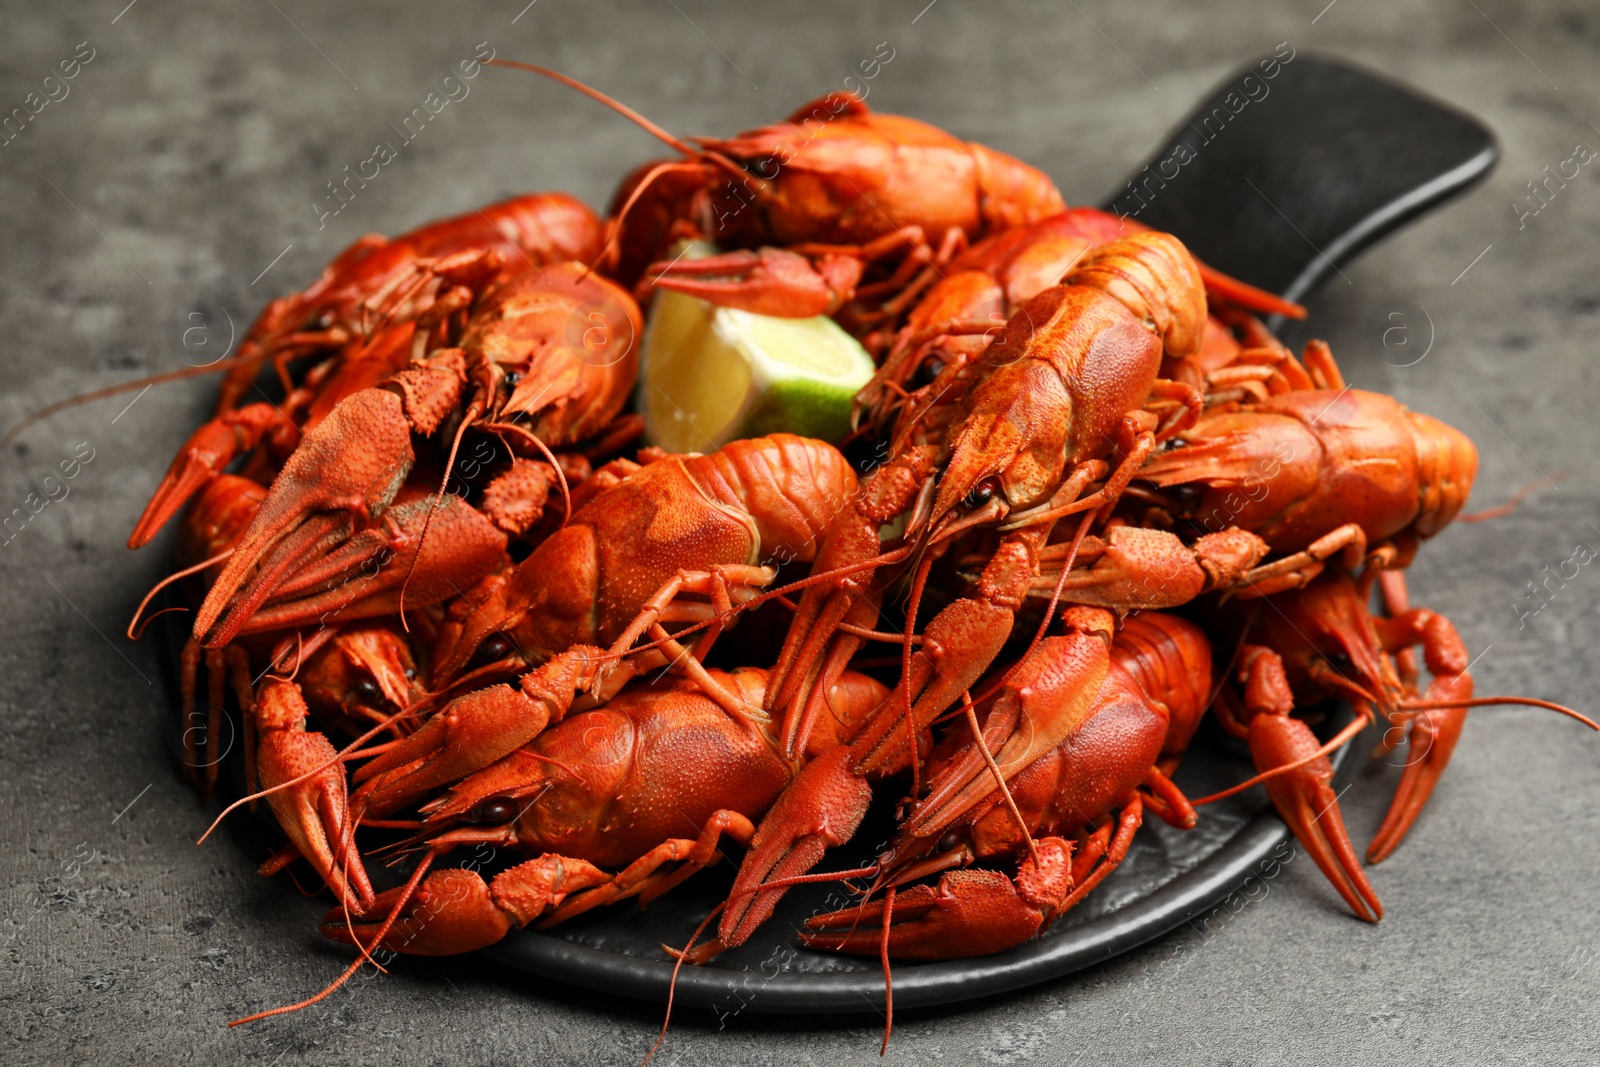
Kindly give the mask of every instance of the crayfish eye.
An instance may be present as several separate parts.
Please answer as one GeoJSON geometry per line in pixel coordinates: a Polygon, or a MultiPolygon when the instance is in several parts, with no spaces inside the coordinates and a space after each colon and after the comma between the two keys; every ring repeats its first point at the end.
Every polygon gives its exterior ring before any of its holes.
{"type": "Polygon", "coordinates": [[[976,510],[983,507],[993,499],[998,487],[994,480],[990,478],[982,481],[971,490],[963,500],[963,507],[970,511],[976,510]]]}
{"type": "Polygon", "coordinates": [[[936,851],[942,853],[954,850],[959,845],[959,840],[956,834],[952,831],[943,835],[939,840],[936,847],[936,851]]]}
{"type": "Polygon", "coordinates": [[[502,635],[492,635],[481,643],[473,658],[473,662],[478,665],[484,665],[496,662],[503,658],[509,653],[511,646],[509,641],[502,635]]]}
{"type": "Polygon", "coordinates": [[[945,362],[937,355],[929,355],[919,366],[914,374],[912,383],[915,388],[921,388],[931,385],[943,372],[945,368],[945,362]]]}
{"type": "Polygon", "coordinates": [[[384,698],[381,689],[372,679],[364,677],[356,681],[353,688],[358,699],[365,703],[372,704],[384,698]]]}
{"type": "Polygon", "coordinates": [[[495,825],[509,822],[517,813],[518,809],[515,799],[507,797],[496,797],[480,802],[467,816],[467,822],[483,825],[495,825]]]}

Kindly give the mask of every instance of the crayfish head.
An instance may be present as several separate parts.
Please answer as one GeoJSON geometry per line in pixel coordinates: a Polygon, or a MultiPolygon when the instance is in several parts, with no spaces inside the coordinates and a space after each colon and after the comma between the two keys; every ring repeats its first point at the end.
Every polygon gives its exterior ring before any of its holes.
{"type": "Polygon", "coordinates": [[[493,400],[489,404],[492,421],[513,421],[537,439],[555,446],[590,437],[610,424],[630,396],[637,374],[642,319],[636,302],[625,290],[574,261],[526,269],[500,283],[477,300],[460,342],[478,383],[493,400]]]}
{"type": "Polygon", "coordinates": [[[298,678],[308,706],[318,714],[359,714],[363,711],[387,714],[405,708],[422,696],[413,654],[403,635],[388,626],[358,626],[346,629],[307,658],[298,678]]]}
{"type": "Polygon", "coordinates": [[[1039,361],[1023,360],[998,368],[975,391],[960,418],[950,444],[949,457],[939,481],[933,511],[935,522],[959,517],[997,506],[996,521],[1013,511],[1047,501],[1059,485],[1067,466],[1068,436],[1073,405],[1056,370],[1039,361]]]}
{"type": "Polygon", "coordinates": [[[420,807],[429,834],[437,833],[443,827],[462,825],[488,830],[511,826],[551,784],[552,763],[526,749],[520,749],[483,770],[469,776],[438,797],[420,807]]]}
{"type": "Polygon", "coordinates": [[[1261,614],[1263,642],[1280,654],[1294,684],[1308,681],[1348,697],[1373,700],[1385,714],[1394,710],[1394,702],[1404,694],[1391,659],[1383,650],[1368,602],[1346,570],[1331,566],[1304,588],[1270,598],[1277,611],[1261,614]]]}
{"type": "Polygon", "coordinates": [[[541,543],[530,556],[503,574],[493,575],[451,605],[448,625],[442,629],[434,657],[433,684],[436,689],[461,683],[464,678],[480,679],[504,677],[544,663],[587,635],[594,598],[594,539],[588,526],[568,525],[541,543]]]}
{"type": "Polygon", "coordinates": [[[949,435],[948,458],[933,511],[937,520],[951,514],[960,503],[972,501],[987,478],[1007,513],[1034,507],[1050,500],[1076,465],[1106,456],[1124,435],[1130,414],[1141,412],[1152,389],[1161,358],[1161,345],[1154,334],[1122,304],[1098,290],[1067,284],[1041,292],[1011,316],[1000,336],[982,353],[982,378],[960,407],[949,435]]]}

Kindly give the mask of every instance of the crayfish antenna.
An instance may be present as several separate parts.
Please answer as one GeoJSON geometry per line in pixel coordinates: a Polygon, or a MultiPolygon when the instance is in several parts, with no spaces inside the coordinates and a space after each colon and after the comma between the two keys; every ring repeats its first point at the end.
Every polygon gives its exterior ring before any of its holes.
{"type": "MultiPolygon", "coordinates": [[[[319,993],[300,1002],[260,1012],[228,1022],[229,1029],[277,1015],[290,1013],[318,1003],[336,991],[350,979],[364,963],[371,961],[369,947],[356,942],[362,951],[345,971],[319,993]]],[[[380,944],[387,935],[432,864],[435,854],[429,851],[418,865],[373,941],[373,945],[380,944]]]]}
{"type": "Polygon", "coordinates": [[[1548,484],[1553,487],[1558,484],[1557,480],[1565,477],[1566,471],[1558,470],[1553,477],[1541,477],[1527,483],[1511,495],[1506,502],[1500,505],[1465,514],[1458,514],[1454,521],[1461,523],[1475,523],[1503,517],[1513,513],[1527,497],[1544,485],[1548,484]]]}
{"type": "MultiPolygon", "coordinates": [[[[880,959],[884,975],[885,987],[885,1025],[883,1038],[880,1050],[880,1057],[885,1056],[892,1035],[893,1019],[892,970],[889,955],[891,923],[896,892],[896,887],[891,883],[885,892],[880,943],[880,959]]],[[[1029,843],[1031,848],[1032,841],[1030,836],[1029,843]]]]}
{"type": "Polygon", "coordinates": [[[1233,786],[1191,802],[1190,807],[1198,807],[1216,802],[1283,775],[1295,771],[1316,760],[1327,756],[1355,737],[1371,723],[1370,715],[1358,715],[1354,720],[1327,742],[1309,754],[1262,772],[1233,786]]]}
{"type": "Polygon", "coordinates": [[[1402,700],[1396,704],[1400,709],[1417,711],[1438,709],[1492,706],[1524,706],[1537,707],[1555,711],[1574,719],[1594,730],[1600,731],[1600,724],[1593,719],[1565,705],[1536,698],[1513,696],[1470,697],[1462,700],[1402,700]]]}
{"type": "Polygon", "coordinates": [[[674,160],[659,163],[641,178],[608,225],[606,237],[600,251],[586,267],[585,275],[610,258],[620,253],[620,240],[623,224],[628,215],[650,186],[662,175],[678,170],[694,170],[698,165],[674,160]]]}
{"type": "MultiPolygon", "coordinates": [[[[567,75],[546,67],[505,59],[489,59],[485,64],[530,72],[546,77],[583,94],[611,109],[689,159],[708,161],[741,183],[763,186],[770,184],[766,180],[754,175],[723,154],[694,145],[675,135],[622,102],[567,75]]],[[[600,253],[588,267],[589,271],[616,252],[623,219],[638,197],[654,180],[670,170],[664,165],[652,169],[637,185],[610,228],[600,253]]]]}
{"type": "MultiPolygon", "coordinates": [[[[664,1041],[670,1021],[678,977],[685,962],[702,963],[713,956],[698,956],[693,952],[695,944],[712,922],[718,918],[732,900],[769,889],[816,882],[874,875],[880,872],[880,868],[875,865],[850,870],[803,875],[771,880],[748,889],[734,892],[728,900],[718,904],[699,925],[683,949],[679,950],[663,944],[661,948],[676,960],[671,979],[665,1015],[659,1036],[643,1060],[641,1067],[649,1063],[664,1041]]],[[[720,948],[716,940],[707,944],[720,948]]]]}
{"type": "Polygon", "coordinates": [[[725,902],[716,906],[698,926],[681,952],[664,945],[662,947],[676,959],[669,985],[667,1003],[660,1033],[641,1063],[641,1067],[646,1067],[663,1043],[669,1026],[674,1002],[676,984],[684,962],[688,959],[695,943],[705,931],[708,926],[720,915],[726,906],[725,902]]]}
{"type": "Polygon", "coordinates": [[[403,629],[409,634],[410,630],[405,611],[405,596],[421,554],[422,544],[426,539],[435,515],[443,501],[456,460],[461,441],[467,428],[482,414],[482,406],[475,404],[468,409],[456,431],[444,467],[444,472],[437,492],[427,512],[418,541],[418,548],[412,558],[399,592],[397,611],[400,617],[403,629]]]}
{"type": "Polygon", "coordinates": [[[1406,836],[1434,791],[1453,753],[1465,723],[1468,708],[1495,705],[1517,705],[1541,707],[1561,712],[1596,730],[1600,728],[1593,720],[1567,707],[1534,698],[1508,697],[1471,697],[1471,675],[1464,674],[1435,680],[1422,699],[1401,700],[1396,706],[1402,717],[1384,736],[1378,755],[1395,747],[1403,734],[1408,746],[1404,769],[1392,802],[1366,853],[1368,862],[1377,863],[1387,858],[1406,836]],[[1409,719],[1409,729],[1403,729],[1399,722],[1409,719]]]}
{"type": "Polygon", "coordinates": [[[976,747],[984,759],[1003,801],[1022,835],[1028,852],[1037,867],[1040,863],[1038,849],[1029,825],[1023,817],[1010,790],[1004,774],[985,740],[969,692],[962,695],[965,715],[976,747]]]}
{"type": "Polygon", "coordinates": [[[234,550],[230,548],[194,565],[183,569],[163,579],[154,586],[141,601],[125,632],[129,640],[137,641],[151,621],[155,618],[170,611],[190,610],[182,607],[170,607],[156,613],[146,620],[144,626],[139,626],[139,619],[152,600],[165,588],[182,579],[205,569],[229,557],[234,550]]]}
{"type": "Polygon", "coordinates": [[[557,478],[557,483],[562,495],[564,512],[562,523],[563,528],[570,520],[572,513],[571,489],[564,470],[547,444],[535,434],[524,431],[524,435],[546,458],[557,478]]]}
{"type": "Polygon", "coordinates": [[[572,77],[548,68],[512,60],[490,59],[485,64],[532,72],[556,81],[585,95],[618,113],[683,155],[692,158],[710,160],[739,180],[766,185],[765,180],[751,174],[732,160],[720,153],[691,144],[666,130],[634,109],[572,77]]]}
{"type": "Polygon", "coordinates": [[[0,440],[0,448],[7,447],[27,429],[60,411],[131,391],[233,369],[257,361],[255,356],[238,356],[203,366],[186,368],[137,379],[74,396],[53,403],[32,413],[10,428],[0,440]]]}
{"type": "Polygon", "coordinates": [[[622,115],[675,150],[689,156],[696,156],[700,154],[699,150],[666,130],[634,109],[599,90],[595,89],[576,79],[549,68],[508,59],[488,59],[484,64],[531,72],[543,76],[575,90],[591,98],[622,115]]]}

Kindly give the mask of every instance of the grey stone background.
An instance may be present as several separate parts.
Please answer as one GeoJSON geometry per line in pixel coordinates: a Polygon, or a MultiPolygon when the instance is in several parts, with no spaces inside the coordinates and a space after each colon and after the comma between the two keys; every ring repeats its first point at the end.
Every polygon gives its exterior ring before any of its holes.
{"type": "MultiPolygon", "coordinates": [[[[632,102],[675,131],[729,133],[778,117],[841,80],[886,41],[895,55],[872,84],[870,103],[930,120],[1043,166],[1074,202],[1097,202],[1229,68],[1280,43],[1358,60],[1482,116],[1502,140],[1504,159],[1486,185],[1360,258],[1312,302],[1314,329],[1331,340],[1350,378],[1465,428],[1483,452],[1473,507],[1492,506],[1532,479],[1550,479],[1510,518],[1447,530],[1413,568],[1415,597],[1453,617],[1475,654],[1479,692],[1531,693],[1593,709],[1600,566],[1587,566],[1534,616],[1524,589],[1584,545],[1600,547],[1594,339],[1600,311],[1595,249],[1600,193],[1593,165],[1519,231],[1512,201],[1581,142],[1600,146],[1596,67],[1600,14],[1590,0],[1310,0],[1273,4],[961,3],[745,5],[676,0],[629,7],[557,0],[448,4],[255,0],[229,5],[101,0],[71,5],[0,5],[0,111],[9,112],[84,40],[95,57],[0,155],[0,330],[6,424],[59,397],[182,366],[178,334],[195,308],[224,308],[241,330],[265,299],[305,283],[345,243],[531,188],[567,188],[598,206],[627,166],[660,151],[643,133],[560,87],[504,71],[486,72],[323,230],[309,205],[484,40],[501,55],[554,65],[632,102]],[[1389,311],[1415,306],[1432,325],[1422,361],[1382,345],[1389,311]]],[[[133,556],[122,541],[176,446],[206,414],[215,386],[202,379],[69,411],[32,430],[0,460],[0,513],[9,513],[84,441],[95,457],[0,553],[7,610],[0,617],[1,1058],[10,1063],[637,1063],[659,1026],[658,1008],[538,985],[469,960],[404,963],[308,1012],[229,1032],[227,1020],[319,989],[347,960],[313,932],[323,905],[252,872],[259,858],[230,836],[193,846],[210,816],[175,775],[158,735],[167,707],[154,644],[123,639],[129,611],[163,570],[169,541],[133,556]]],[[[915,1063],[1593,1063],[1600,1054],[1597,821],[1600,739],[1541,711],[1475,711],[1447,778],[1408,843],[1372,875],[1389,915],[1376,929],[1353,920],[1306,860],[1289,863],[1261,900],[1084,973],[993,1001],[899,1018],[890,1058],[915,1063]]],[[[880,1019],[816,1022],[681,1012],[658,1063],[875,1063],[880,1019]]],[[[1395,771],[1372,765],[1342,800],[1353,834],[1364,843],[1376,825],[1395,771]]]]}

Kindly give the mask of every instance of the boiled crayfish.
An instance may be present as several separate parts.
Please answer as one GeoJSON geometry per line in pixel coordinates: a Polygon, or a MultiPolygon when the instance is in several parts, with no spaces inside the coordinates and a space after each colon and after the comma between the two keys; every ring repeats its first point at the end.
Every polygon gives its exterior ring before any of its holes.
{"type": "Polygon", "coordinates": [[[323,933],[370,953],[456,954],[624,900],[653,901],[737,845],[746,852],[710,940],[677,953],[681,967],[746,941],[794,884],[857,829],[871,804],[899,800],[897,827],[855,906],[811,918],[801,938],[809,947],[923,960],[1001,951],[1038,935],[1118,867],[1147,813],[1183,829],[1206,817],[1174,781],[1206,711],[1248,746],[1259,774],[1225,792],[1261,786],[1353,912],[1375,922],[1383,910],[1342,823],[1327,755],[1372,722],[1411,756],[1367,861],[1382,861],[1414,825],[1475,705],[1529,700],[1475,697],[1466,647],[1447,618],[1410,605],[1402,568],[1463,509],[1476,473],[1477,451],[1460,431],[1345,381],[1325,344],[1291,354],[1255,315],[1304,311],[1202,265],[1177,237],[1064,201],[1047,176],[1019,160],[839,93],[737,137],[684,140],[571,79],[538,68],[647,127],[679,154],[624,178],[605,221],[564,194],[530,194],[391,239],[363,237],[306,288],[267,305],[228,370],[217,410],[176,456],[129,540],[138,548],[181,511],[177,575],[196,610],[181,670],[188,763],[206,791],[215,780],[220,714],[231,693],[246,727],[245,773],[288,839],[263,872],[305,861],[336,896],[323,933]],[[642,305],[657,287],[772,316],[832,315],[880,357],[845,443],[774,434],[695,456],[635,447],[642,421],[627,411],[637,375],[642,305]],[[1330,695],[1353,702],[1355,722],[1323,742],[1300,714],[1330,695]],[[378,853],[415,861],[405,885],[378,892],[366,868],[378,853]],[[467,846],[515,857],[488,875],[446,865],[467,846]],[[686,236],[720,242],[723,253],[683,263],[666,256],[686,236]],[[861,473],[837,446],[879,442],[876,465],[861,473]],[[282,400],[240,405],[270,365],[282,400]]]}

